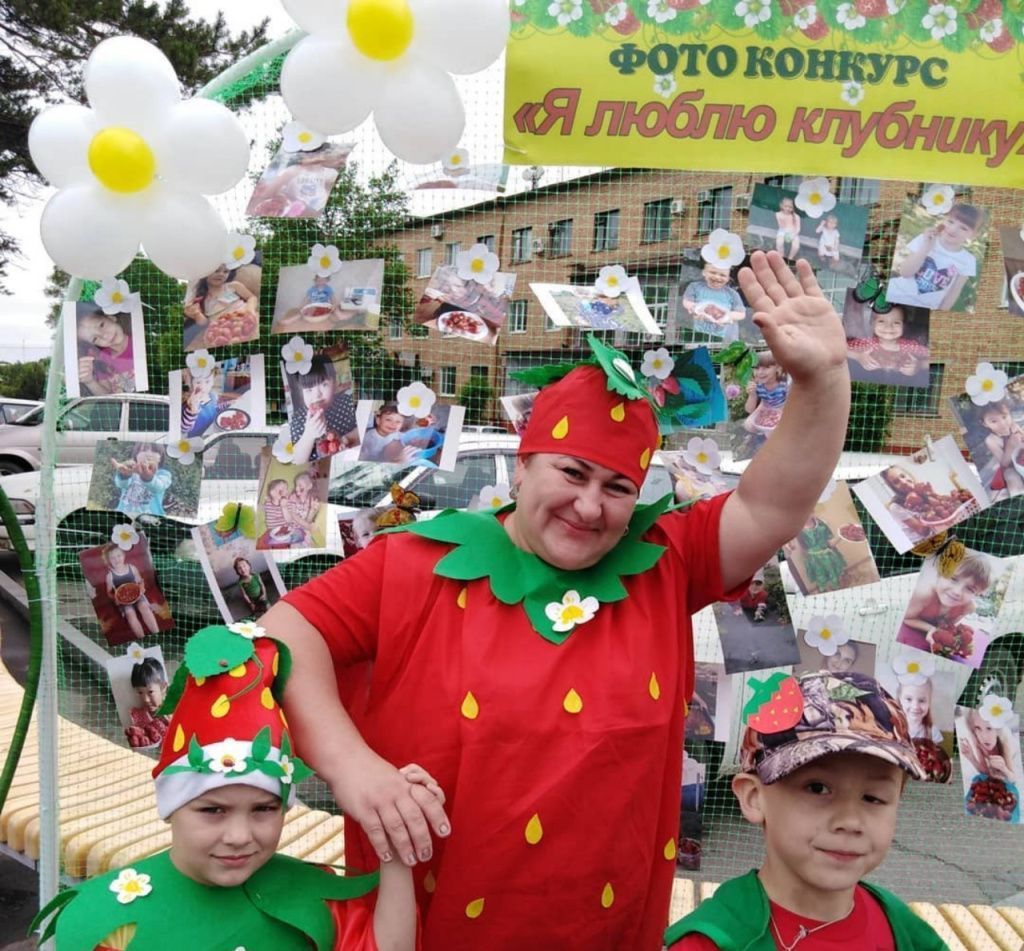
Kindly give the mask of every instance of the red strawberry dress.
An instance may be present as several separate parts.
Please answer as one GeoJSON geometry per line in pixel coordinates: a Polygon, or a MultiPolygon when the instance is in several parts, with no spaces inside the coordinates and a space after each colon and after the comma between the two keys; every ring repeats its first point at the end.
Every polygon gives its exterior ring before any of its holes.
{"type": "MultiPolygon", "coordinates": [[[[416,869],[417,898],[424,916],[424,951],[541,951],[561,948],[655,951],[661,947],[675,865],[685,701],[693,689],[692,614],[714,601],[739,595],[722,591],[717,543],[724,494],[679,513],[656,515],[664,506],[638,507],[627,537],[593,569],[561,573],[512,545],[498,520],[488,513],[448,513],[408,528],[425,534],[388,535],[285,597],[322,633],[336,664],[340,695],[367,744],[394,765],[417,761],[434,775],[446,793],[453,831],[449,840],[435,840],[435,858],[416,869]],[[461,531],[468,527],[457,547],[439,541],[461,531]]],[[[375,867],[375,855],[357,824],[346,825],[346,864],[365,869],[375,867]]]]}

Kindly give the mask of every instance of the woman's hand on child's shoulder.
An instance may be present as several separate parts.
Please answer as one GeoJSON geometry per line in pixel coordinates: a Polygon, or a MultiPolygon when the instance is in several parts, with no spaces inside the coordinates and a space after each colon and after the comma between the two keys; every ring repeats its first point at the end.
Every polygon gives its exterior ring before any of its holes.
{"type": "Polygon", "coordinates": [[[417,764],[413,763],[402,767],[399,771],[410,784],[425,789],[441,805],[445,804],[446,797],[441,787],[429,772],[417,764]]]}

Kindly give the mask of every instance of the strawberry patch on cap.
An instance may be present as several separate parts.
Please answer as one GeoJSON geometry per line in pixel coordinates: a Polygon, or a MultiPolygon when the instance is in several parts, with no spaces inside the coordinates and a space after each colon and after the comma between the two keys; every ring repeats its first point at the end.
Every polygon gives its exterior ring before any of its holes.
{"type": "Polygon", "coordinates": [[[748,682],[754,694],[744,707],[743,714],[747,726],[763,734],[777,733],[792,729],[801,719],[804,708],[804,699],[797,681],[794,676],[778,672],[763,680],[752,678],[748,682]]]}

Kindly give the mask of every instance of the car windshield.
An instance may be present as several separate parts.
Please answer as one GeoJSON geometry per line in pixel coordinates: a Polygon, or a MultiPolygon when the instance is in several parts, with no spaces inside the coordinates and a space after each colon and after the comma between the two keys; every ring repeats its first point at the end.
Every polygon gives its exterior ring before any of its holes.
{"type": "Polygon", "coordinates": [[[9,425],[31,426],[36,425],[40,425],[43,421],[44,406],[38,406],[31,410],[27,413],[11,421],[9,425]]]}
{"type": "Polygon", "coordinates": [[[402,481],[415,466],[399,466],[367,462],[358,462],[333,477],[330,484],[328,499],[333,504],[360,508],[373,506],[387,493],[393,483],[402,481]]]}

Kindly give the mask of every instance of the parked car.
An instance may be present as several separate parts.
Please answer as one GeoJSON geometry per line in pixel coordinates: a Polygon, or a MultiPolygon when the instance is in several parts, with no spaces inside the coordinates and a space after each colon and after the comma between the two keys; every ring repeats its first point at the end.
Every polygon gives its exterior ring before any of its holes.
{"type": "MultiPolygon", "coordinates": [[[[107,396],[87,397],[71,400],[61,408],[56,424],[57,464],[63,466],[92,463],[97,442],[108,437],[129,441],[149,441],[166,438],[169,426],[169,402],[168,397],[154,394],[116,394],[107,396]]],[[[0,427],[0,476],[40,469],[44,430],[44,407],[40,405],[11,423],[0,427]]]]}
{"type": "Polygon", "coordinates": [[[14,422],[32,410],[43,406],[42,401],[34,400],[10,398],[1,398],[0,403],[0,426],[14,422]]]}

